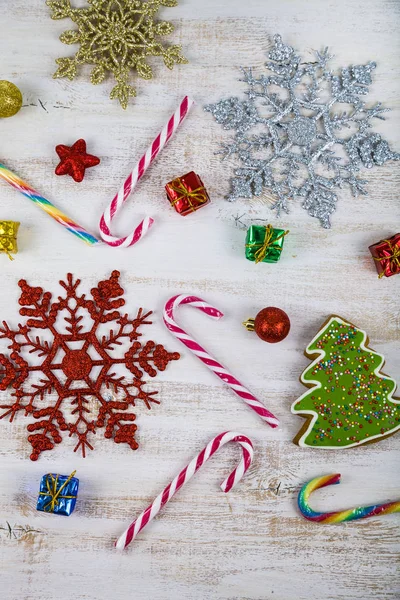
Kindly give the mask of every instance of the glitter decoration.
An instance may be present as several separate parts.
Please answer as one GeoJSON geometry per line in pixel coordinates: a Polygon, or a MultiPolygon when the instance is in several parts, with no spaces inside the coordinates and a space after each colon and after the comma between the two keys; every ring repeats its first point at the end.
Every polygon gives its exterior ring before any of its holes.
{"type": "Polygon", "coordinates": [[[312,217],[318,218],[324,228],[330,228],[330,216],[336,210],[337,197],[336,190],[348,186],[354,196],[367,194],[365,187],[367,181],[358,177],[361,167],[370,168],[390,160],[399,160],[400,154],[391,151],[388,144],[379,134],[371,132],[372,119],[382,119],[386,110],[379,102],[368,109],[360,97],[368,94],[372,73],[376,66],[375,62],[343,68],[337,76],[327,69],[330,58],[327,47],[323,52],[316,52],[314,62],[303,62],[292,47],[285,45],[279,35],[275,35],[273,48],[266,66],[270,73],[256,78],[251,69],[242,69],[244,76],[243,81],[248,84],[247,101],[233,97],[205,107],[225,130],[236,131],[233,141],[224,144],[220,153],[225,158],[236,157],[243,165],[235,171],[229,200],[262,196],[264,189],[269,190],[274,196],[272,208],[279,212],[289,212],[289,204],[296,197],[302,198],[302,205],[312,217]]]}
{"type": "Polygon", "coordinates": [[[69,18],[77,25],[78,29],[65,31],[59,39],[66,44],[79,44],[80,48],[73,57],[57,58],[56,62],[59,66],[53,77],[75,79],[80,65],[87,64],[94,65],[91,75],[91,82],[95,85],[102,83],[108,74],[112,74],[116,82],[110,94],[110,99],[118,99],[122,107],[126,109],[130,97],[136,96],[136,89],[129,84],[130,69],[135,70],[138,76],[144,79],[151,79],[153,75],[152,67],[145,60],[150,56],[162,56],[165,66],[172,70],[174,65],[188,62],[181,52],[181,45],[164,46],[157,37],[171,34],[175,28],[170,22],[156,21],[155,17],[161,6],[170,7],[177,6],[177,0],[150,0],[146,2],[142,0],[86,0],[89,6],[82,8],[73,8],[69,0],[47,0],[46,4],[52,9],[51,17],[55,20],[69,18]]]}
{"type": "Polygon", "coordinates": [[[66,281],[59,281],[66,294],[52,303],[52,295],[39,287],[32,287],[24,280],[19,281],[21,315],[27,317],[25,324],[13,329],[4,321],[0,329],[0,339],[9,340],[10,357],[0,354],[0,390],[5,391],[12,385],[14,392],[7,394],[7,404],[0,405],[4,411],[0,418],[9,417],[11,422],[19,411],[32,420],[27,427],[29,434],[28,440],[32,446],[31,460],[37,460],[41,452],[51,449],[62,441],[61,431],[77,438],[76,452],[79,448],[84,456],[87,449],[94,449],[88,438],[100,428],[105,428],[104,437],[113,438],[116,443],[125,443],[133,450],[137,449],[135,415],[130,409],[142,401],[148,409],[161,402],[155,399],[156,391],[146,391],[145,375],[156,378],[158,371],[165,370],[170,361],[179,360],[179,353],[168,353],[163,346],[152,341],[140,342],[140,326],[152,324],[147,318],[153,313],[139,310],[134,320],[118,310],[125,305],[124,292],[119,283],[120,272],[114,270],[110,277],[90,290],[90,298],[77,292],[81,281],[68,274],[66,281]]]}
{"type": "Polygon", "coordinates": [[[6,80],[0,80],[0,118],[8,118],[13,116],[18,113],[22,106],[23,100],[22,94],[18,87],[14,84],[6,80]]]}
{"type": "Polygon", "coordinates": [[[348,448],[382,440],[400,429],[400,398],[395,398],[396,382],[381,371],[385,358],[368,347],[368,339],[366,333],[352,324],[337,316],[332,316],[317,334],[307,348],[305,353],[308,358],[315,358],[314,362],[301,374],[300,381],[310,389],[292,404],[292,413],[306,417],[306,422],[293,441],[303,447],[316,447],[326,449],[348,448]]]}
{"type": "Polygon", "coordinates": [[[267,307],[258,312],[255,318],[249,318],[242,323],[248,331],[254,331],[261,340],[270,343],[277,343],[283,341],[289,333],[291,325],[289,317],[286,312],[279,308],[275,307],[267,307]]]}
{"type": "Polygon", "coordinates": [[[68,175],[72,177],[76,183],[82,182],[85,176],[85,169],[96,166],[101,162],[99,158],[86,152],[86,143],[84,139],[78,139],[71,147],[64,145],[56,145],[56,151],[60,159],[60,162],[55,170],[55,174],[59,176],[68,175]]]}

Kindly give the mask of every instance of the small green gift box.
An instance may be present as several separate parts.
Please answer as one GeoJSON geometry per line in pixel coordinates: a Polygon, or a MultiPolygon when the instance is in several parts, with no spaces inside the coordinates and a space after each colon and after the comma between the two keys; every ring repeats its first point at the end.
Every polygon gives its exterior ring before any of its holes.
{"type": "Polygon", "coordinates": [[[245,255],[248,260],[258,263],[261,262],[275,263],[279,261],[281,254],[285,236],[290,232],[280,229],[274,229],[271,225],[263,226],[251,225],[247,232],[246,241],[246,248],[245,255]]]}

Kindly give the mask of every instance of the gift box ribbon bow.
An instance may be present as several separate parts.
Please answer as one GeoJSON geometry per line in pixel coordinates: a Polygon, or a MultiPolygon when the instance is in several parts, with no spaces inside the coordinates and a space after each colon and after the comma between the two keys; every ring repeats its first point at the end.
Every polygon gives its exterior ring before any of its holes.
{"type": "Polygon", "coordinates": [[[54,478],[52,474],[48,474],[46,479],[47,491],[45,492],[39,492],[39,495],[49,496],[50,500],[43,508],[45,511],[48,510],[48,512],[54,512],[55,507],[59,504],[59,499],[73,499],[77,497],[76,495],[60,495],[63,490],[74,476],[76,472],[75,470],[66,480],[57,491],[57,487],[59,474],[54,478]]]}
{"type": "Polygon", "coordinates": [[[4,252],[12,262],[14,259],[10,253],[10,252],[7,246],[7,242],[9,241],[9,237],[4,243],[3,240],[0,240],[0,251],[4,252]]]}
{"type": "MultiPolygon", "coordinates": [[[[400,271],[400,246],[397,244],[392,244],[391,240],[383,240],[388,246],[390,251],[392,254],[382,257],[373,257],[377,261],[389,261],[390,270],[394,273],[398,268],[400,271]]],[[[384,270],[379,276],[381,279],[384,275],[384,270]]]]}
{"type": "Polygon", "coordinates": [[[278,246],[274,246],[277,241],[287,235],[290,231],[285,231],[274,239],[273,239],[273,227],[269,224],[266,228],[264,240],[263,242],[254,242],[245,246],[248,247],[258,247],[258,249],[254,255],[256,264],[263,261],[265,259],[268,249],[272,247],[277,251],[282,252],[282,247],[278,246]]]}
{"type": "Polygon", "coordinates": [[[179,195],[171,203],[173,207],[178,201],[186,199],[187,200],[190,208],[193,212],[196,210],[196,206],[194,206],[192,200],[196,200],[198,204],[202,204],[207,202],[206,191],[204,186],[200,186],[194,190],[190,191],[187,189],[180,178],[178,178],[169,183],[169,188],[179,195]]]}

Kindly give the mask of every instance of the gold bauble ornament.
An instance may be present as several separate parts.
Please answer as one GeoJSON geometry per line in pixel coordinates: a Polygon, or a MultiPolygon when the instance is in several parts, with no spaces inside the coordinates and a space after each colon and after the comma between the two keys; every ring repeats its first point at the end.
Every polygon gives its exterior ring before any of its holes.
{"type": "Polygon", "coordinates": [[[21,109],[23,100],[21,92],[17,86],[10,82],[5,80],[0,80],[0,118],[5,118],[14,116],[21,109]]]}

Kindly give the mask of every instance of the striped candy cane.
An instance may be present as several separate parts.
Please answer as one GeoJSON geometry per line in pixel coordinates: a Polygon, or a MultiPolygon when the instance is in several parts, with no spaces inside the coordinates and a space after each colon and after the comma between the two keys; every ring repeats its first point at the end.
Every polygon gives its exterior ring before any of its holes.
{"type": "Polygon", "coordinates": [[[229,442],[237,442],[242,447],[242,456],[238,465],[220,486],[223,492],[227,493],[239,482],[251,465],[254,452],[251,440],[247,437],[239,433],[233,432],[224,432],[219,435],[210,441],[206,447],[197,455],[192,460],[175,478],[140,515],[117,540],[115,546],[121,550],[127,547],[135,538],[139,533],[160,511],[163,507],[193,476],[204,464],[211,457],[224,445],[229,442]]]}
{"type": "Polygon", "coordinates": [[[188,114],[194,104],[193,100],[186,96],[176,111],[145,153],[141,158],[127,178],[117,194],[101,217],[100,224],[100,234],[103,240],[109,245],[115,247],[128,247],[133,245],[144,237],[153,224],[154,220],[150,217],[146,217],[130,235],[122,238],[114,237],[111,233],[111,222],[126,201],[137,184],[159,153],[169,141],[188,114]]]}
{"type": "Polygon", "coordinates": [[[221,311],[205,302],[201,298],[191,295],[180,295],[170,298],[165,306],[163,318],[165,324],[170,331],[187,347],[212,371],[221,379],[251,408],[264,420],[273,428],[279,426],[279,420],[269,411],[264,406],[261,402],[228,371],[218,362],[199,344],[182,329],[177,324],[174,317],[174,310],[182,304],[190,304],[214,319],[219,319],[224,316],[221,311]]]}

